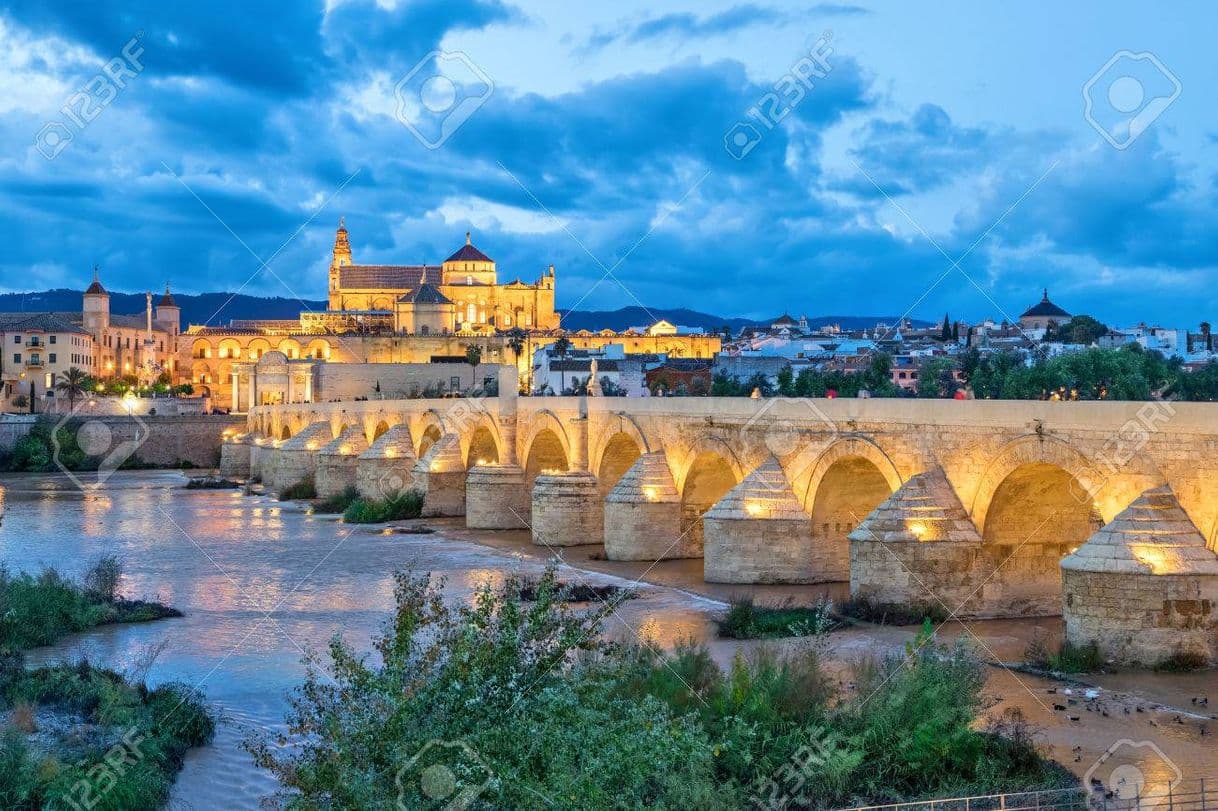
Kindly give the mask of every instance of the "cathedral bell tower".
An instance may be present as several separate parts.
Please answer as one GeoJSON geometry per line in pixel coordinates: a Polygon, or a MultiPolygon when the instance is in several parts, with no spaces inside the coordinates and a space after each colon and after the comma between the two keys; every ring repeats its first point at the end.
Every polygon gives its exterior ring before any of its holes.
{"type": "Polygon", "coordinates": [[[329,310],[342,310],[340,292],[340,268],[353,264],[352,256],[347,229],[345,227],[345,218],[340,218],[332,253],[332,261],[329,269],[328,306],[329,310]]]}

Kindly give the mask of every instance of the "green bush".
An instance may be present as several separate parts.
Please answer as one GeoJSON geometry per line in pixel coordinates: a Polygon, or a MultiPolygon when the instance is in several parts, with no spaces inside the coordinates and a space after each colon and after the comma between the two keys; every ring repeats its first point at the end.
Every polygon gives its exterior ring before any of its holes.
{"type": "Polygon", "coordinates": [[[309,474],[297,483],[288,486],[284,488],[279,492],[278,497],[281,500],[308,500],[316,498],[316,492],[313,475],[309,474]]]}
{"type": "Polygon", "coordinates": [[[121,565],[116,557],[101,557],[87,572],[83,583],[77,583],[48,568],[36,576],[27,573],[15,574],[0,566],[0,651],[22,650],[52,644],[66,635],[109,623],[142,621],[180,615],[175,610],[157,603],[123,600],[117,596],[117,585],[121,578],[121,565]]]}
{"type": "Polygon", "coordinates": [[[344,513],[353,503],[359,499],[359,494],[355,487],[349,485],[342,493],[323,500],[317,503],[313,507],[313,512],[318,513],[344,513]]]}
{"type": "Polygon", "coordinates": [[[57,741],[48,756],[33,757],[22,733],[10,725],[0,738],[0,807],[15,809],[71,807],[142,811],[160,808],[168,798],[170,787],[188,749],[208,743],[214,735],[215,722],[198,691],[180,684],[165,685],[149,692],[143,685],[128,684],[120,675],[84,663],[5,672],[0,678],[0,706],[9,707],[24,703],[53,707],[57,713],[77,714],[83,722],[100,726],[102,743],[70,737],[57,741]]]}
{"type": "Polygon", "coordinates": [[[510,577],[499,589],[483,588],[470,603],[444,600],[443,582],[407,574],[396,575],[396,610],[366,657],[337,635],[331,643],[329,677],[313,669],[291,697],[290,732],[248,742],[258,764],[272,771],[282,784],[281,801],[290,808],[371,807],[392,798],[405,808],[440,807],[424,789],[425,773],[434,765],[446,765],[458,784],[486,808],[736,808],[761,804],[771,780],[787,780],[793,761],[803,768],[791,807],[828,808],[860,802],[1065,785],[1074,779],[1042,760],[1019,724],[976,730],[985,668],[963,648],[943,649],[927,630],[901,657],[864,662],[854,674],[859,689],[843,697],[811,648],[780,655],[763,648],[721,670],[704,647],[684,643],[671,652],[608,641],[601,632],[609,607],[577,613],[561,600],[561,586],[552,567],[538,583],[534,603],[521,602],[522,582],[510,577]]]}
{"type": "Polygon", "coordinates": [[[833,617],[832,601],[823,599],[811,607],[796,607],[789,601],[778,607],[757,607],[750,596],[732,598],[727,615],[718,623],[720,634],[728,638],[747,639],[809,636],[827,633],[839,624],[833,617]]]}
{"type": "Polygon", "coordinates": [[[1059,673],[1085,673],[1103,670],[1106,664],[1095,641],[1080,645],[1064,640],[1056,652],[1052,651],[1047,644],[1043,633],[1037,630],[1033,634],[1025,652],[1025,658],[1028,663],[1038,668],[1059,673]]]}
{"type": "Polygon", "coordinates": [[[918,625],[928,620],[938,625],[948,620],[948,612],[941,605],[931,604],[911,604],[903,605],[888,603],[879,603],[863,598],[854,598],[841,604],[840,613],[844,616],[881,625],[901,626],[918,625]]]}
{"type": "Polygon", "coordinates": [[[417,518],[421,515],[424,497],[421,491],[411,490],[395,497],[382,500],[360,498],[351,503],[342,514],[344,522],[356,524],[380,523],[417,518]]]}

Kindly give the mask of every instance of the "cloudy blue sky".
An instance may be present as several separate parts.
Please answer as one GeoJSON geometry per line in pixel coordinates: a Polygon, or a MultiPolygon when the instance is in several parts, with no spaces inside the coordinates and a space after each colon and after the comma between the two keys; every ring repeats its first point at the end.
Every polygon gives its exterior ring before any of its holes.
{"type": "Polygon", "coordinates": [[[324,3],[9,0],[0,11],[0,237],[0,290],[84,287],[96,262],[112,289],[140,290],[170,282],[178,289],[322,298],[334,226],[345,215],[357,262],[438,262],[473,229],[476,243],[500,262],[500,277],[533,279],[551,262],[558,267],[559,306],[603,310],[638,302],[755,317],[778,313],[1015,316],[1047,287],[1061,305],[1115,322],[1189,323],[1218,317],[1217,119],[1212,99],[1218,71],[1211,40],[1218,14],[1204,3],[1173,4],[1170,16],[1138,3],[914,3],[618,2],[602,4],[493,0],[330,0],[324,3]]]}

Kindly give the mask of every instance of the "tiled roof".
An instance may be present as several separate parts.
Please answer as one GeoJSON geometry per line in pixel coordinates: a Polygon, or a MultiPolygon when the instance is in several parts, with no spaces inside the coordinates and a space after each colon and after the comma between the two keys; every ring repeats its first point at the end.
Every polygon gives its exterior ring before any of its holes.
{"type": "Polygon", "coordinates": [[[480,262],[491,262],[492,260],[468,241],[468,234],[467,236],[467,243],[445,260],[447,262],[473,261],[480,262]]]}
{"type": "Polygon", "coordinates": [[[417,289],[410,293],[401,297],[400,301],[406,301],[414,303],[443,304],[452,304],[451,300],[446,297],[437,287],[431,284],[422,284],[417,289]]]}
{"type": "Polygon", "coordinates": [[[71,321],[54,313],[46,312],[39,313],[6,313],[0,314],[0,326],[9,331],[25,330],[38,331],[49,333],[72,333],[89,335],[90,333],[71,321]]]}
{"type": "Polygon", "coordinates": [[[425,270],[432,279],[440,279],[440,268],[436,266],[422,265],[347,265],[339,269],[339,287],[346,289],[380,289],[409,290],[420,286],[425,270]]]}

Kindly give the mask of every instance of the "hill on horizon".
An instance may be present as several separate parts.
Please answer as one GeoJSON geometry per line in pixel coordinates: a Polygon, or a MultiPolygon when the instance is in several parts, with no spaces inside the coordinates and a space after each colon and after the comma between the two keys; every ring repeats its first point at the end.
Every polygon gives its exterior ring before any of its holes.
{"type": "MultiPolygon", "coordinates": [[[[174,293],[173,297],[181,309],[183,326],[192,324],[222,326],[233,320],[271,319],[276,320],[297,319],[301,311],[325,311],[326,301],[215,292],[199,294],[174,293]]],[[[767,326],[777,318],[759,319],[719,316],[685,308],[648,308],[633,306],[609,311],[561,311],[563,328],[574,331],[610,329],[620,331],[633,327],[648,326],[661,318],[680,326],[699,328],[711,333],[729,325],[734,332],[744,327],[767,326]]],[[[0,312],[81,311],[81,290],[61,289],[22,293],[0,293],[0,312]]],[[[818,316],[808,318],[809,325],[815,327],[836,323],[844,329],[870,328],[881,322],[893,324],[897,316],[818,316]]],[[[139,314],[145,310],[145,293],[111,292],[111,312],[119,314],[139,314]]],[[[915,326],[929,326],[930,322],[912,319],[915,326]]],[[[161,296],[154,293],[154,304],[161,296]]]]}

